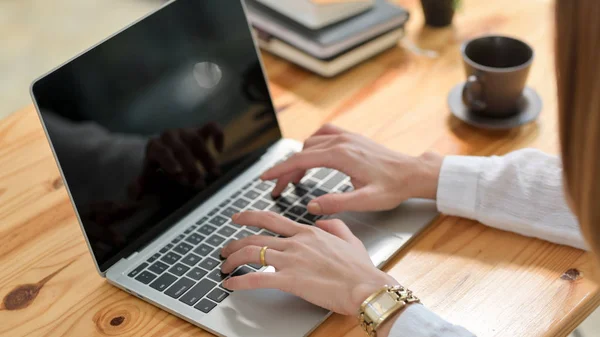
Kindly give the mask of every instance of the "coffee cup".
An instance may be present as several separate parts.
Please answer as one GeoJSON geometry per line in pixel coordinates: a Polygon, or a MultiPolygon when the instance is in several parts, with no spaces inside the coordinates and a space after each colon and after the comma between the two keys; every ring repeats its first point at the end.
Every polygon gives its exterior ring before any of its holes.
{"type": "Polygon", "coordinates": [[[466,72],[467,80],[463,88],[462,96],[463,102],[471,112],[481,116],[502,118],[518,114],[518,107],[526,84],[527,78],[534,56],[534,51],[528,44],[515,38],[503,36],[484,36],[467,41],[463,44],[461,49],[464,67],[466,72]]]}

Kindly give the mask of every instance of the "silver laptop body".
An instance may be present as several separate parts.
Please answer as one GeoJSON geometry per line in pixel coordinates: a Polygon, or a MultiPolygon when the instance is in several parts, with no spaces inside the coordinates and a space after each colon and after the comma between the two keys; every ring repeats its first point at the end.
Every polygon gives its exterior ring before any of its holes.
{"type": "MultiPolygon", "coordinates": [[[[324,192],[340,193],[352,188],[348,178],[335,170],[313,169],[303,181],[314,183],[297,189],[290,188],[284,195],[291,202],[283,204],[269,197],[272,184],[261,182],[257,176],[303,146],[297,141],[281,138],[259,57],[239,2],[180,0],[171,2],[38,79],[31,86],[32,96],[65,182],[85,238],[99,273],[115,286],[217,335],[230,337],[279,336],[306,336],[328,317],[328,311],[277,290],[228,291],[220,286],[218,250],[230,240],[252,234],[275,235],[263,230],[252,231],[232,224],[228,217],[232,210],[259,209],[277,211],[310,226],[316,219],[303,210],[307,199],[324,192]],[[224,150],[218,151],[218,145],[207,146],[223,172],[211,176],[205,166],[205,185],[194,190],[148,158],[151,139],[164,139],[164,130],[199,124],[198,130],[205,130],[206,123],[199,121],[206,115],[217,121],[224,135],[224,150]],[[132,186],[143,180],[148,167],[152,168],[150,175],[160,181],[153,189],[143,188],[142,196],[132,197],[132,186]],[[249,63],[243,66],[234,58],[241,56],[249,63]]],[[[381,267],[437,215],[435,203],[423,200],[409,200],[391,212],[337,214],[364,243],[374,264],[381,267]]],[[[237,272],[274,272],[271,267],[243,266],[237,272]]]]}

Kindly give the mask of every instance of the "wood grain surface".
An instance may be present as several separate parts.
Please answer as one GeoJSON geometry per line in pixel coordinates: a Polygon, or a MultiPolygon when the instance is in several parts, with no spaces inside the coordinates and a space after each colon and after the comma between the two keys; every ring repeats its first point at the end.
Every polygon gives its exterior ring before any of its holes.
{"type": "MultiPolygon", "coordinates": [[[[557,126],[552,44],[553,36],[552,3],[548,0],[512,1],[465,1],[451,28],[435,30],[423,27],[419,0],[398,1],[411,10],[412,15],[404,45],[379,55],[361,66],[330,80],[320,78],[270,55],[263,55],[284,135],[302,141],[323,123],[330,122],[368,136],[396,150],[416,155],[430,148],[442,153],[483,155],[502,154],[518,148],[533,147],[557,153],[557,126]],[[536,56],[528,83],[543,97],[544,107],[540,119],[535,123],[506,132],[489,132],[470,127],[450,116],[445,98],[450,89],[464,78],[459,49],[460,43],[474,36],[489,33],[509,34],[523,39],[534,47],[536,56]],[[423,49],[436,52],[436,57],[424,56],[423,49]]],[[[206,332],[121,291],[105,282],[96,272],[34,109],[30,106],[2,121],[0,129],[0,336],[210,336],[206,332]]],[[[566,336],[600,303],[598,286],[586,278],[592,267],[591,259],[585,252],[489,228],[472,221],[442,215],[388,266],[389,272],[419,295],[427,306],[448,320],[464,326],[479,336],[566,336]]],[[[334,315],[311,335],[318,337],[363,337],[354,318],[334,315]]]]}

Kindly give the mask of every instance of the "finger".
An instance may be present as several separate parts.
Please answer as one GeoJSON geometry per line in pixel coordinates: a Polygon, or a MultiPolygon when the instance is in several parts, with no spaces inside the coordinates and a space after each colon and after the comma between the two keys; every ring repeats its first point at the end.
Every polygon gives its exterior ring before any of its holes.
{"type": "Polygon", "coordinates": [[[288,276],[283,275],[280,273],[254,272],[240,276],[232,277],[224,281],[223,285],[226,289],[233,290],[267,289],[277,289],[281,290],[285,289],[285,285],[289,283],[288,276]]]}
{"type": "Polygon", "coordinates": [[[221,128],[214,122],[210,122],[201,128],[199,131],[200,136],[205,140],[212,139],[214,143],[215,147],[218,152],[222,152],[224,148],[224,134],[221,128]]]}
{"type": "Polygon", "coordinates": [[[334,193],[326,194],[320,197],[311,200],[307,206],[308,211],[313,214],[332,214],[347,211],[364,211],[371,210],[373,207],[366,202],[374,192],[369,187],[365,187],[360,189],[344,193],[334,193]]]}
{"type": "MultiPolygon", "coordinates": [[[[231,273],[239,266],[247,264],[261,264],[260,255],[263,246],[246,246],[235,252],[230,255],[229,256],[222,265],[221,269],[222,273],[227,274],[231,273]]],[[[267,265],[272,266],[277,270],[283,268],[285,264],[283,262],[284,258],[283,253],[277,250],[268,248],[265,253],[265,261],[267,265]]]]}
{"type": "Polygon", "coordinates": [[[294,184],[299,184],[302,179],[306,174],[306,170],[301,170],[292,174],[292,177],[291,182],[294,184]]]}
{"type": "Polygon", "coordinates": [[[272,232],[288,237],[290,237],[302,231],[306,230],[303,226],[280,215],[272,212],[258,211],[247,211],[236,214],[232,217],[233,222],[240,225],[253,226],[266,229],[272,232]]]}
{"type": "Polygon", "coordinates": [[[340,170],[342,164],[337,156],[337,152],[333,152],[328,150],[320,149],[318,150],[314,150],[304,151],[297,153],[284,162],[279,164],[268,170],[261,176],[261,179],[266,180],[270,180],[275,179],[289,173],[299,170],[306,170],[318,167],[326,167],[340,170]]]}
{"type": "Polygon", "coordinates": [[[225,258],[234,253],[247,246],[258,246],[260,247],[267,246],[271,249],[281,251],[285,250],[286,244],[286,240],[282,238],[278,238],[270,236],[264,235],[252,235],[239,240],[235,240],[230,243],[221,249],[221,256],[225,258]]]}
{"type": "Polygon", "coordinates": [[[335,135],[347,132],[343,129],[333,125],[334,124],[327,123],[314,133],[313,136],[322,135],[335,135]]]}
{"type": "Polygon", "coordinates": [[[196,133],[184,133],[183,138],[188,144],[191,151],[197,160],[200,161],[205,170],[214,174],[218,174],[218,167],[217,163],[215,159],[209,151],[204,140],[196,133]]]}
{"type": "Polygon", "coordinates": [[[355,236],[344,222],[338,219],[332,219],[330,220],[320,220],[315,223],[316,226],[327,232],[348,242],[353,242],[358,239],[355,236]]]}
{"type": "Polygon", "coordinates": [[[291,173],[282,176],[278,178],[276,184],[271,193],[273,197],[277,197],[281,195],[282,192],[286,189],[293,178],[293,173],[291,173]]]}
{"type": "Polygon", "coordinates": [[[146,153],[147,160],[154,162],[159,164],[162,169],[166,172],[172,175],[176,175],[182,173],[183,171],[182,167],[178,162],[171,150],[166,146],[156,139],[151,139],[148,143],[146,153]]]}
{"type": "Polygon", "coordinates": [[[312,136],[309,138],[305,140],[303,147],[304,150],[309,149],[322,144],[326,144],[330,142],[336,138],[336,136],[332,135],[321,135],[319,136],[312,136]]]}
{"type": "Polygon", "coordinates": [[[183,168],[186,178],[189,180],[187,181],[195,184],[201,177],[201,172],[196,166],[196,161],[190,150],[186,144],[182,140],[178,132],[176,131],[169,131],[161,134],[161,140],[168,146],[169,146],[175,157],[183,168]]]}

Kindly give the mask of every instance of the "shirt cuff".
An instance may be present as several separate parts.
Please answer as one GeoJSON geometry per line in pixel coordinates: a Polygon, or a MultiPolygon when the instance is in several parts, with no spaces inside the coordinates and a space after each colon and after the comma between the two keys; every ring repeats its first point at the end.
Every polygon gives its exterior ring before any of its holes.
{"type": "Polygon", "coordinates": [[[394,323],[388,337],[464,337],[475,337],[470,332],[461,327],[453,325],[440,317],[421,304],[414,304],[408,306],[398,317],[394,323]]]}
{"type": "Polygon", "coordinates": [[[476,214],[477,193],[479,177],[485,163],[489,159],[484,157],[462,156],[448,156],[443,160],[439,178],[437,194],[437,207],[440,212],[445,214],[474,219],[476,214]]]}

